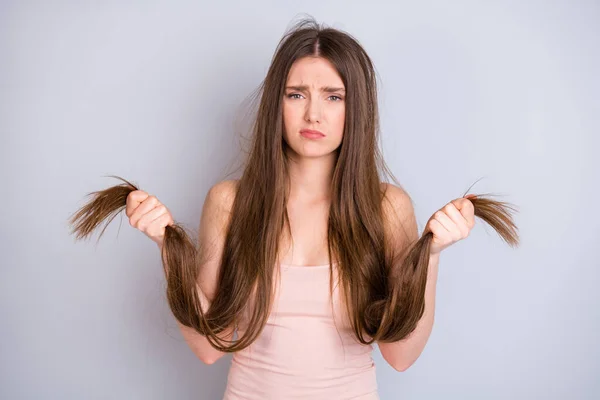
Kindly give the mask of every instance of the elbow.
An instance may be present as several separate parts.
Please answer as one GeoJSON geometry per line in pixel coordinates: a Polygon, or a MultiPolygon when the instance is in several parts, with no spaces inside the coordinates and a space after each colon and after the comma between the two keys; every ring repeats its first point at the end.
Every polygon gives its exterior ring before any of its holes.
{"type": "Polygon", "coordinates": [[[211,355],[206,355],[202,356],[198,356],[198,357],[203,363],[207,365],[211,365],[215,363],[220,357],[215,356],[211,355]]]}
{"type": "Polygon", "coordinates": [[[381,353],[385,361],[395,370],[399,372],[405,372],[415,361],[409,361],[389,352],[387,347],[383,347],[383,344],[380,344],[381,353]]]}
{"type": "Polygon", "coordinates": [[[215,363],[217,360],[217,358],[208,358],[204,357],[206,358],[200,358],[200,359],[203,363],[207,365],[211,365],[215,363]]]}
{"type": "Polygon", "coordinates": [[[394,369],[395,370],[399,372],[405,372],[411,365],[412,367],[412,363],[405,364],[401,364],[397,363],[399,364],[393,364],[392,366],[394,369]]]}
{"type": "Polygon", "coordinates": [[[220,353],[216,354],[213,354],[215,353],[209,354],[205,354],[201,355],[197,354],[198,358],[205,364],[207,365],[211,365],[217,362],[225,353],[218,352],[220,353]]]}
{"type": "Polygon", "coordinates": [[[404,372],[413,365],[414,361],[415,360],[410,360],[405,358],[399,357],[391,357],[386,354],[384,354],[384,358],[391,367],[398,372],[404,372]]]}

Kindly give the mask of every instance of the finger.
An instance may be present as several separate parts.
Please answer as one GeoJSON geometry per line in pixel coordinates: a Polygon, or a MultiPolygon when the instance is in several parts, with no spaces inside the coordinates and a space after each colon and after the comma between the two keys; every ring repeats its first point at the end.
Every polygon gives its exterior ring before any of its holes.
{"type": "Polygon", "coordinates": [[[460,198],[453,200],[448,204],[453,204],[462,214],[466,209],[467,211],[474,206],[472,203],[469,199],[465,198],[460,198]]]}
{"type": "Polygon", "coordinates": [[[161,215],[157,218],[153,220],[148,231],[148,235],[152,237],[156,237],[160,235],[165,227],[172,224],[172,220],[169,213],[165,212],[165,213],[161,215]]]}
{"type": "Polygon", "coordinates": [[[434,214],[435,219],[448,231],[450,237],[454,240],[460,240],[461,234],[456,225],[443,211],[439,211],[434,214]]]}
{"type": "Polygon", "coordinates": [[[470,229],[475,225],[474,207],[473,203],[468,199],[464,198],[460,198],[452,201],[451,203],[455,205],[467,222],[469,229],[470,229]]]}
{"type": "Polygon", "coordinates": [[[149,195],[145,192],[141,190],[134,190],[128,194],[126,204],[126,213],[127,217],[131,217],[135,210],[149,195]]]}
{"type": "Polygon", "coordinates": [[[152,224],[156,224],[158,222],[166,222],[166,225],[173,225],[174,223],[172,216],[166,206],[162,205],[161,206],[164,210],[165,211],[154,220],[153,219],[152,224]],[[163,221],[162,219],[165,214],[167,216],[166,220],[163,221]]]}
{"type": "Polygon", "coordinates": [[[455,224],[460,232],[462,237],[467,237],[470,229],[469,224],[467,220],[456,207],[453,203],[449,203],[444,209],[446,214],[455,224]]]}
{"type": "Polygon", "coordinates": [[[159,205],[154,208],[146,213],[141,217],[137,223],[137,228],[141,230],[145,230],[149,226],[158,218],[167,212],[165,205],[159,205]]]}
{"type": "Polygon", "coordinates": [[[442,240],[440,241],[444,242],[446,237],[450,237],[450,234],[444,226],[436,219],[432,218],[429,222],[428,226],[429,228],[428,230],[432,232],[437,238],[441,238],[442,240]]]}
{"type": "Polygon", "coordinates": [[[154,196],[150,195],[135,209],[130,219],[130,225],[137,227],[137,224],[142,217],[148,212],[150,211],[159,204],[158,199],[154,196]]]}

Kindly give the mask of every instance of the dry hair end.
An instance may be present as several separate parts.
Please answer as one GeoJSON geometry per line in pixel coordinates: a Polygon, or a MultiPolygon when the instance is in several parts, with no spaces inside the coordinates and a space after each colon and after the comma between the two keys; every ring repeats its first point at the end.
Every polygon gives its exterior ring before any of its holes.
{"type": "MultiPolygon", "coordinates": [[[[167,299],[171,310],[178,321],[204,335],[216,349],[229,352],[237,351],[251,344],[261,331],[264,324],[264,315],[253,314],[254,330],[236,341],[224,340],[217,335],[228,326],[236,325],[241,307],[231,307],[221,305],[215,310],[211,307],[204,309],[197,291],[197,266],[201,256],[199,249],[181,225],[174,224],[166,227],[162,255],[162,260],[167,282],[167,299]]],[[[406,256],[395,264],[389,277],[389,291],[385,297],[368,304],[358,322],[357,336],[362,343],[371,343],[375,341],[390,342],[404,339],[414,330],[424,311],[425,302],[424,298],[432,233],[428,232],[405,251],[406,256]],[[362,334],[367,333],[372,339],[366,340],[362,334]]],[[[72,232],[78,240],[86,239],[106,220],[101,236],[112,219],[125,207],[128,194],[138,188],[128,180],[114,176],[124,183],[88,194],[93,198],[70,217],[72,232]]],[[[515,248],[519,242],[517,228],[511,215],[517,210],[511,204],[494,200],[485,195],[473,195],[468,197],[473,204],[476,216],[491,226],[507,244],[515,248]]],[[[218,291],[216,295],[227,301],[244,304],[246,299],[228,299],[224,291],[218,291]]]]}

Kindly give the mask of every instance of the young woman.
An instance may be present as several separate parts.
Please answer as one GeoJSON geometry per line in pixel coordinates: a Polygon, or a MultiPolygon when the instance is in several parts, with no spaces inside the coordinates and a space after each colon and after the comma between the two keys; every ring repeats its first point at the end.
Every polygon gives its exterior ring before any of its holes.
{"type": "Polygon", "coordinates": [[[434,214],[425,227],[426,236],[415,246],[419,237],[410,197],[400,186],[382,182],[383,173],[389,173],[378,149],[378,118],[375,74],[370,58],[358,42],[346,33],[307,21],[299,24],[282,38],[262,86],[262,95],[254,128],[253,145],[241,179],[220,181],[209,190],[203,206],[197,249],[158,199],[128,183],[121,192],[105,192],[88,211],[87,227],[77,227],[81,237],[88,233],[126,198],[126,213],[132,225],[150,237],[160,247],[168,283],[167,298],[187,343],[201,361],[211,365],[227,352],[234,352],[224,399],[378,399],[375,366],[371,356],[373,343],[377,343],[385,360],[398,371],[405,371],[419,357],[430,335],[434,319],[435,290],[440,253],[450,245],[469,236],[477,209],[506,238],[516,243],[514,228],[500,204],[473,197],[453,200],[434,214]]]}

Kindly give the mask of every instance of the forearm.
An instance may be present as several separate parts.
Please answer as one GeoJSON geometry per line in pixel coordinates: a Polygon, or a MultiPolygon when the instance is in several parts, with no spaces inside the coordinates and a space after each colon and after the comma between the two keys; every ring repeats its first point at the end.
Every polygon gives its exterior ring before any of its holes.
{"type": "MultiPolygon", "coordinates": [[[[197,357],[206,364],[212,364],[222,357],[225,353],[218,350],[213,347],[208,340],[207,337],[199,333],[192,328],[184,325],[177,321],[177,323],[187,344],[197,357]]],[[[232,340],[234,330],[230,328],[218,334],[219,338],[226,340],[232,340]]],[[[207,310],[210,304],[207,298],[203,295],[199,285],[197,288],[201,301],[203,310],[207,310]]]]}
{"type": "MultiPolygon", "coordinates": [[[[190,348],[200,360],[207,364],[211,364],[221,358],[225,353],[218,350],[213,347],[205,336],[201,334],[194,329],[184,325],[180,321],[176,320],[178,326],[181,332],[183,337],[190,348]]],[[[210,307],[210,301],[204,293],[199,285],[197,283],[196,288],[203,311],[206,312],[210,307]]],[[[226,330],[217,336],[230,341],[233,336],[233,329],[226,329],[226,330]]],[[[163,264],[165,267],[165,271],[168,277],[168,267],[165,260],[163,258],[163,264]]],[[[160,252],[162,255],[162,243],[157,243],[160,252]]]]}
{"type": "Polygon", "coordinates": [[[382,355],[387,362],[397,370],[401,371],[405,370],[416,361],[422,352],[429,338],[432,331],[434,321],[436,288],[439,264],[439,254],[429,257],[428,273],[425,294],[425,307],[424,312],[415,329],[407,338],[396,342],[388,343],[378,343],[382,355]]]}

